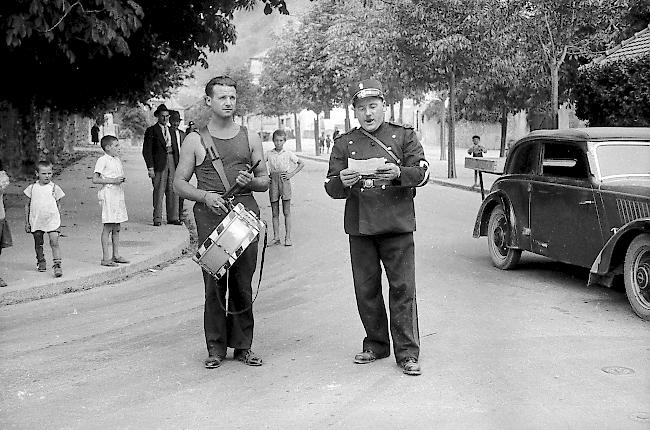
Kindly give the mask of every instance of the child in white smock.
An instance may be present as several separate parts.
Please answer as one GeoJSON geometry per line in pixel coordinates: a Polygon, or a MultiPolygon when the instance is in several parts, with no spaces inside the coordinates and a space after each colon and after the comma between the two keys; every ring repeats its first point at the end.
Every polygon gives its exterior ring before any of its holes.
{"type": "Polygon", "coordinates": [[[119,158],[119,141],[114,135],[104,135],[99,143],[106,154],[97,160],[92,181],[95,184],[102,184],[103,186],[98,193],[99,202],[102,209],[102,219],[103,227],[101,238],[103,256],[101,262],[102,266],[117,266],[117,263],[128,263],[128,261],[119,255],[119,240],[120,224],[128,220],[123,187],[125,179],[122,162],[119,158]]]}
{"type": "Polygon", "coordinates": [[[43,272],[47,271],[44,253],[44,235],[47,234],[52,252],[54,277],[62,277],[61,256],[59,241],[61,220],[60,215],[60,201],[65,195],[62,189],[51,180],[53,175],[53,164],[48,161],[38,161],[37,166],[37,182],[28,186],[23,192],[28,198],[25,208],[25,231],[32,234],[34,239],[38,271],[43,272]]]}

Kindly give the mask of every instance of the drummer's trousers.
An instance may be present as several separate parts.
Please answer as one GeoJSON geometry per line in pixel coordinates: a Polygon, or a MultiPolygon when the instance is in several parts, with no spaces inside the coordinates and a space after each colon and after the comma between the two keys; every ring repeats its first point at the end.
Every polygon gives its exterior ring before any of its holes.
{"type": "MultiPolygon", "coordinates": [[[[239,349],[250,349],[252,344],[254,321],[251,304],[252,300],[252,291],[251,284],[257,261],[258,240],[248,246],[225,275],[218,281],[208,273],[203,271],[205,291],[204,328],[207,348],[209,355],[225,357],[227,347],[239,349]],[[226,315],[225,306],[232,314],[226,315]]],[[[223,217],[216,217],[204,204],[196,203],[194,210],[199,243],[203,242],[212,232],[220,222],[223,217]]]]}

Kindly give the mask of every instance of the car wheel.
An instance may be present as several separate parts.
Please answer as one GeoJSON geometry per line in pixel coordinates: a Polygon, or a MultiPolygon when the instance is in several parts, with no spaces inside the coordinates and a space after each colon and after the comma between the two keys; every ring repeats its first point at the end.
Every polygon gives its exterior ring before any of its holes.
{"type": "Polygon", "coordinates": [[[494,208],[490,216],[487,235],[488,239],[488,245],[490,256],[495,266],[503,270],[507,270],[513,268],[519,261],[521,254],[521,250],[517,249],[509,248],[508,245],[510,243],[511,229],[506,217],[503,207],[499,205],[494,208]]]}
{"type": "Polygon", "coordinates": [[[635,313],[644,320],[650,320],[650,234],[641,234],[634,239],[630,244],[626,253],[624,265],[624,274],[626,295],[635,313]]]}

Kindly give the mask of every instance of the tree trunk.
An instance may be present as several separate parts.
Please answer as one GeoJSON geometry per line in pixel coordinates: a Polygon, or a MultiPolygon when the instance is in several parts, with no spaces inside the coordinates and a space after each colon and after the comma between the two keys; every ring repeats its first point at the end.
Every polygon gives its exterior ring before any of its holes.
{"type": "Polygon", "coordinates": [[[506,140],[507,128],[507,118],[508,110],[504,103],[501,109],[501,130],[500,153],[499,157],[504,157],[505,153],[506,140]]]}
{"type": "Polygon", "coordinates": [[[440,160],[446,160],[447,158],[446,154],[445,139],[445,128],[447,121],[447,114],[444,102],[444,99],[442,105],[442,110],[440,120],[440,160]]]}
{"type": "Polygon", "coordinates": [[[403,121],[403,111],[404,99],[403,97],[400,101],[399,110],[399,123],[401,124],[405,123],[403,121]]]}
{"type": "Polygon", "coordinates": [[[293,112],[294,120],[294,125],[295,123],[294,131],[296,143],[296,152],[302,152],[301,143],[301,134],[300,125],[297,113],[293,112]]]}
{"type": "Polygon", "coordinates": [[[448,149],[448,178],[452,179],[457,177],[456,173],[455,158],[455,88],[456,84],[455,79],[455,71],[452,69],[449,75],[449,91],[450,89],[449,99],[450,103],[449,108],[449,115],[450,121],[448,149]]]}
{"type": "Polygon", "coordinates": [[[551,96],[551,104],[552,126],[553,128],[557,129],[559,125],[558,117],[559,113],[559,74],[560,62],[553,62],[550,66],[552,91],[551,96]]]}
{"type": "Polygon", "coordinates": [[[316,114],[316,118],[314,120],[314,134],[315,150],[315,154],[316,156],[320,155],[319,134],[319,116],[320,115],[316,114]]]}
{"type": "Polygon", "coordinates": [[[393,122],[395,121],[395,112],[394,105],[391,101],[390,106],[390,121],[393,122]]]}
{"type": "Polygon", "coordinates": [[[346,132],[350,130],[351,126],[351,123],[349,109],[348,105],[347,104],[344,106],[345,110],[345,130],[346,132]]]}

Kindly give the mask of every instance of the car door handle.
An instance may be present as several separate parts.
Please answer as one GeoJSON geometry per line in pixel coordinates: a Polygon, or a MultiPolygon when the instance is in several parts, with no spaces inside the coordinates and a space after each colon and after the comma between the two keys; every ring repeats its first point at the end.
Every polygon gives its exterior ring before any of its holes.
{"type": "Polygon", "coordinates": [[[596,202],[592,200],[585,200],[580,202],[579,201],[579,205],[588,205],[593,204],[596,202]]]}

